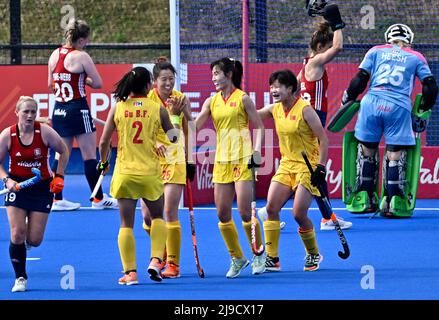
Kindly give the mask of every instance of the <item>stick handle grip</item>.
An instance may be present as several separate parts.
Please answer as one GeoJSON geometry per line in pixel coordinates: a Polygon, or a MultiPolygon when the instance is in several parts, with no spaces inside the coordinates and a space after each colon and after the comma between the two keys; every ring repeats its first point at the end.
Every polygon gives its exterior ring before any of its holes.
{"type": "Polygon", "coordinates": [[[93,191],[90,196],[90,201],[94,201],[93,200],[102,184],[104,177],[104,176],[102,173],[99,177],[99,178],[93,190],[93,191]]]}

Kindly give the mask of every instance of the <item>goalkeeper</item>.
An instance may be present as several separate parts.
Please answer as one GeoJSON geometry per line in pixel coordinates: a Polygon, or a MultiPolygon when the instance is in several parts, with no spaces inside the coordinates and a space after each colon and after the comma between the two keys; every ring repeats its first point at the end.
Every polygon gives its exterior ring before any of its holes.
{"type": "MultiPolygon", "coordinates": [[[[405,191],[407,162],[407,153],[416,144],[414,132],[412,128],[411,105],[410,97],[413,89],[415,76],[419,78],[422,84],[422,91],[423,99],[420,106],[421,111],[429,111],[435,103],[438,92],[437,84],[423,55],[411,49],[414,35],[410,28],[406,25],[398,23],[389,27],[385,33],[385,40],[387,44],[373,47],[368,51],[359,67],[358,72],[352,80],[342,99],[342,105],[345,106],[356,99],[365,89],[370,79],[369,90],[362,100],[355,128],[355,137],[358,141],[357,174],[354,192],[366,191],[369,198],[366,202],[369,206],[364,212],[374,212],[379,208],[375,194],[378,172],[378,148],[381,137],[384,135],[387,150],[385,156],[383,176],[384,198],[380,205],[384,216],[392,217],[398,209],[391,204],[393,196],[404,199],[407,195],[405,191]]],[[[412,184],[418,181],[407,181],[412,184]]]]}

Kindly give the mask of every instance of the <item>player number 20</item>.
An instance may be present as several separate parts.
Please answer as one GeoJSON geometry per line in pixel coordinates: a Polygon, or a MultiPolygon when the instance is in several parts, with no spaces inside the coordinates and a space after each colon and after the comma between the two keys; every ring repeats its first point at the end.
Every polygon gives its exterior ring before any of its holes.
{"type": "Polygon", "coordinates": [[[61,84],[61,87],[58,82],[57,84],[56,81],[54,85],[55,89],[55,93],[56,101],[60,102],[65,101],[63,102],[67,102],[73,99],[74,94],[73,93],[73,89],[71,85],[69,83],[65,82],[61,84]]]}

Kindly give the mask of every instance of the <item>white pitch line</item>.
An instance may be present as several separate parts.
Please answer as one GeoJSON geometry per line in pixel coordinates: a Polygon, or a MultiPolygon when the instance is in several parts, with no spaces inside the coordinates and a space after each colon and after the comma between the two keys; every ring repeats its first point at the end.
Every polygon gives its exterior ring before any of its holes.
{"type": "MultiPolygon", "coordinates": [[[[77,210],[85,210],[99,211],[103,211],[107,212],[111,210],[109,209],[96,209],[92,207],[81,207],[77,210]]],[[[203,211],[212,210],[216,210],[216,208],[214,207],[194,207],[194,210],[203,211]]],[[[439,211],[439,208],[415,208],[415,211],[439,211]]],[[[319,207],[312,207],[308,210],[315,211],[319,211],[319,207]]],[[[333,210],[347,211],[346,210],[346,208],[333,208],[333,210]]],[[[291,210],[294,208],[289,207],[285,207],[280,210],[291,210]]],[[[238,210],[238,208],[233,206],[232,210],[238,210]]],[[[136,207],[137,211],[141,209],[141,207],[136,207]]],[[[188,209],[184,207],[182,208],[178,208],[181,209],[188,209]]],[[[65,211],[58,211],[61,212],[67,212],[65,211]]],[[[113,210],[117,210],[115,209],[110,209],[113,210]]]]}
{"type": "MultiPolygon", "coordinates": [[[[439,211],[439,208],[415,208],[415,211],[439,211]]],[[[216,208],[214,207],[194,207],[194,210],[216,210],[216,208]]],[[[334,210],[347,211],[346,208],[331,208],[334,210]]],[[[308,209],[314,211],[319,211],[319,208],[317,207],[312,207],[308,209]]],[[[284,208],[280,209],[282,210],[291,210],[294,208],[288,207],[284,208]]],[[[233,206],[232,210],[238,210],[238,208],[234,207],[233,206]]]]}
{"type": "MultiPolygon", "coordinates": [[[[72,212],[80,210],[102,211],[109,212],[110,212],[118,209],[97,209],[90,206],[88,207],[80,207],[80,208],[76,210],[57,211],[53,211],[50,213],[63,212],[72,212]]],[[[415,211],[439,211],[439,208],[415,208],[415,211]]],[[[216,210],[216,208],[214,207],[194,207],[194,210],[200,210],[198,211],[209,210],[216,210]]],[[[347,211],[346,208],[331,208],[334,210],[347,211]]],[[[313,211],[317,211],[320,209],[317,207],[312,207],[308,209],[313,211]]],[[[291,210],[294,208],[288,207],[284,208],[280,209],[282,210],[291,210]]],[[[238,208],[233,206],[232,210],[238,210],[238,208]]],[[[3,206],[0,206],[0,208],[4,209],[7,207],[3,206]]],[[[137,211],[141,209],[141,207],[136,207],[137,211]]],[[[179,209],[188,209],[184,207],[182,208],[179,209]]]]}
{"type": "Polygon", "coordinates": [[[42,259],[40,258],[26,258],[27,261],[36,261],[42,259]]]}

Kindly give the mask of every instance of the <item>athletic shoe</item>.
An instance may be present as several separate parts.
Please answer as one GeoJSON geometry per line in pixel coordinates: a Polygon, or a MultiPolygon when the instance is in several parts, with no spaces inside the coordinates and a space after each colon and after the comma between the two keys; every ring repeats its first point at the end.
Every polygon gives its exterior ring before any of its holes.
{"type": "Polygon", "coordinates": [[[165,257],[160,264],[160,271],[164,271],[166,267],[167,263],[167,259],[165,257]]]}
{"type": "Polygon", "coordinates": [[[27,288],[27,281],[24,277],[20,277],[16,279],[13,287],[11,290],[11,292],[25,292],[27,288]]]}
{"type": "Polygon", "coordinates": [[[55,200],[54,198],[51,211],[71,211],[79,209],[81,205],[80,203],[76,203],[69,201],[65,199],[59,200],[55,200]]]}
{"type": "Polygon", "coordinates": [[[179,266],[173,263],[174,262],[169,262],[166,268],[166,270],[161,273],[161,276],[164,278],[178,278],[180,277],[180,273],[179,266]]]}
{"type": "Polygon", "coordinates": [[[163,257],[161,263],[160,271],[163,271],[165,269],[167,262],[167,253],[166,246],[163,254],[163,257]]]}
{"type": "Polygon", "coordinates": [[[364,213],[372,213],[376,212],[379,208],[379,206],[375,197],[370,198],[372,199],[369,198],[368,204],[368,208],[366,209],[364,213]]]}
{"type": "Polygon", "coordinates": [[[280,262],[279,257],[273,257],[267,256],[265,262],[265,271],[268,272],[277,272],[281,271],[280,262]]]}
{"type": "Polygon", "coordinates": [[[265,272],[265,265],[266,257],[266,253],[265,251],[260,255],[253,255],[252,263],[251,264],[252,270],[252,274],[255,275],[260,274],[265,272]]]}
{"type": "MultiPolygon", "coordinates": [[[[258,210],[258,216],[259,218],[262,222],[267,220],[268,219],[268,215],[266,209],[266,207],[264,207],[258,210]]],[[[280,228],[281,230],[285,228],[286,223],[282,221],[280,223],[280,228]]]]}
{"type": "Polygon", "coordinates": [[[322,262],[323,258],[323,256],[319,254],[307,254],[305,258],[306,262],[305,261],[304,271],[315,271],[319,268],[319,264],[322,262]]]}
{"type": "MultiPolygon", "coordinates": [[[[334,222],[330,219],[324,219],[322,218],[320,226],[320,230],[335,230],[335,226],[334,222]]],[[[348,229],[352,227],[352,222],[346,221],[344,221],[344,219],[340,217],[336,217],[339,223],[340,228],[343,229],[348,229]]]]}
{"type": "Polygon", "coordinates": [[[103,197],[101,200],[99,200],[95,198],[92,203],[92,209],[118,209],[118,204],[116,199],[110,197],[106,194],[104,192],[103,197]]]}
{"type": "Polygon", "coordinates": [[[137,273],[136,271],[132,271],[127,274],[126,274],[118,280],[118,283],[121,285],[125,285],[129,286],[131,285],[135,285],[139,283],[138,280],[137,273]]]}
{"type": "Polygon", "coordinates": [[[226,275],[227,278],[234,278],[238,277],[243,269],[248,266],[250,262],[244,257],[240,258],[233,258],[232,256],[230,267],[226,275]]]}
{"type": "Polygon", "coordinates": [[[162,278],[160,274],[161,267],[161,263],[160,259],[156,258],[151,258],[151,260],[147,270],[150,276],[150,279],[154,281],[161,282],[162,280],[162,278]]]}

